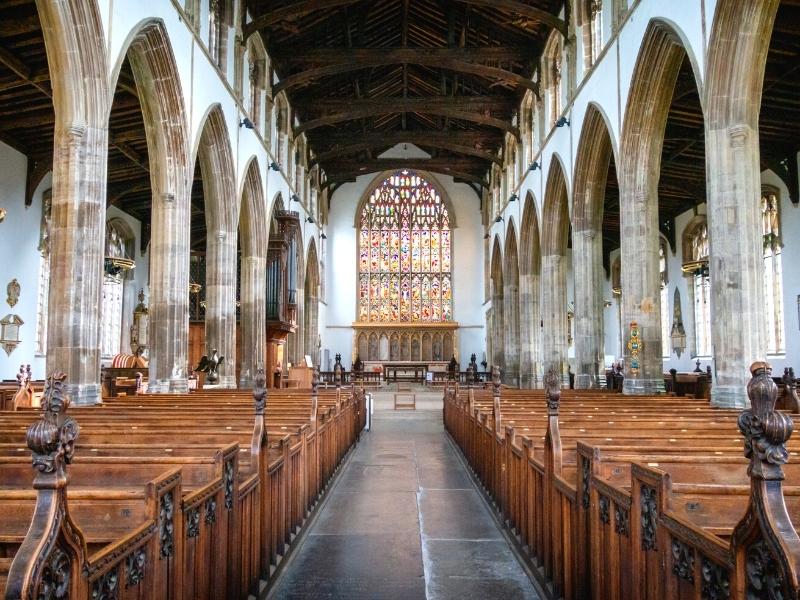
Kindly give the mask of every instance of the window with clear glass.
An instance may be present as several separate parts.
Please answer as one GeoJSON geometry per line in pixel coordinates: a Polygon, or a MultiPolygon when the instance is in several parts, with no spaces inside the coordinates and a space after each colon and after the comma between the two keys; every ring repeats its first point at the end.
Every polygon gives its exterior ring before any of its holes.
{"type": "Polygon", "coordinates": [[[123,282],[120,276],[105,275],[102,288],[101,354],[105,357],[112,357],[120,352],[122,319],[123,289],[123,282]]]}
{"type": "Polygon", "coordinates": [[[663,242],[659,246],[660,282],[661,325],[662,357],[669,358],[671,354],[671,346],[670,342],[671,324],[669,305],[669,297],[667,263],[667,251],[663,242]]]}
{"type": "Polygon", "coordinates": [[[596,62],[599,56],[603,46],[602,35],[602,0],[589,0],[591,36],[590,59],[592,65],[596,62]]]}
{"type": "Polygon", "coordinates": [[[771,191],[762,194],[761,201],[763,248],[764,272],[764,288],[765,312],[767,316],[767,332],[768,352],[772,354],[785,352],[783,305],[782,262],[782,246],[780,224],[779,202],[777,194],[771,191]]]}
{"type": "Polygon", "coordinates": [[[50,272],[50,259],[49,252],[43,251],[41,255],[37,294],[37,321],[36,342],[37,354],[45,355],[47,350],[47,336],[48,304],[50,272]]]}
{"type": "Polygon", "coordinates": [[[707,264],[709,253],[708,229],[707,223],[703,222],[696,229],[691,239],[691,247],[692,261],[699,262],[704,261],[704,266],[698,267],[693,276],[695,331],[696,352],[697,356],[711,356],[710,283],[707,264]]]}
{"type": "Polygon", "coordinates": [[[363,322],[439,322],[452,320],[451,238],[450,217],[444,202],[439,193],[428,180],[413,171],[403,170],[390,176],[375,189],[365,204],[360,217],[359,236],[359,284],[358,321],[363,322]]]}

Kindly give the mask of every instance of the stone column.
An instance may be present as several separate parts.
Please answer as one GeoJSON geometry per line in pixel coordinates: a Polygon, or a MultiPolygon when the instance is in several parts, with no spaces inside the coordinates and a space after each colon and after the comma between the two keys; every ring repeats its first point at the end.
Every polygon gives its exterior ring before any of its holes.
{"type": "Polygon", "coordinates": [[[210,356],[214,349],[225,359],[218,372],[220,377],[219,384],[221,388],[236,388],[236,305],[236,235],[224,231],[208,232],[206,250],[206,295],[205,330],[206,354],[210,356]]]}
{"type": "Polygon", "coordinates": [[[545,374],[552,369],[559,376],[568,383],[568,374],[566,358],[567,354],[567,306],[566,257],[559,254],[550,254],[542,257],[542,270],[541,279],[543,283],[542,294],[542,317],[544,326],[542,333],[542,366],[545,374]]]}
{"type": "Polygon", "coordinates": [[[621,254],[623,258],[621,266],[622,306],[622,319],[621,323],[624,363],[624,384],[623,393],[644,395],[664,392],[663,367],[661,348],[660,281],[658,213],[657,198],[647,198],[637,192],[635,196],[623,185],[621,191],[621,254]],[[632,323],[637,323],[640,333],[641,347],[638,352],[638,365],[632,364],[631,350],[629,346],[632,323]]]}
{"type": "Polygon", "coordinates": [[[154,193],[153,197],[150,251],[149,338],[150,342],[149,391],[156,393],[166,393],[170,392],[187,393],[189,293],[188,289],[189,279],[190,230],[188,186],[182,191],[188,196],[179,200],[173,192],[154,193]]]}
{"type": "MultiPolygon", "coordinates": [[[[513,283],[506,283],[504,291],[503,300],[504,304],[503,308],[505,327],[502,333],[503,339],[505,367],[504,382],[508,385],[519,386],[520,368],[520,337],[519,333],[520,325],[519,291],[517,285],[513,283]]],[[[508,278],[512,277],[509,273],[508,278]]]]}
{"type": "Polygon", "coordinates": [[[764,72],[773,25],[779,5],[779,0],[763,0],[756,3],[720,0],[716,9],[707,62],[706,169],[710,249],[711,319],[714,365],[712,404],[727,407],[746,407],[749,403],[745,388],[750,363],[765,360],[767,347],[766,320],[763,310],[763,249],[760,224],[760,152],[758,128],[764,72]]]}
{"type": "Polygon", "coordinates": [[[55,127],[50,255],[51,282],[48,302],[47,351],[46,372],[62,371],[67,374],[65,384],[74,404],[93,404],[101,402],[100,383],[100,328],[106,205],[106,176],[108,131],[105,126],[93,127],[83,123],[64,123],[57,119],[55,127]]]}
{"type": "Polygon", "coordinates": [[[573,265],[575,300],[575,349],[577,368],[575,379],[575,389],[586,389],[599,387],[599,380],[604,358],[602,277],[602,236],[591,230],[575,231],[573,238],[573,265]]]}
{"type": "Polygon", "coordinates": [[[534,353],[535,336],[538,332],[538,324],[539,320],[538,311],[538,276],[536,288],[534,288],[532,281],[535,277],[530,274],[520,274],[520,285],[519,304],[521,308],[520,313],[520,333],[519,337],[520,345],[520,388],[529,389],[533,387],[534,353]],[[533,289],[537,290],[537,295],[534,297],[533,289]]]}
{"type": "Polygon", "coordinates": [[[505,358],[504,345],[505,341],[504,330],[505,325],[504,320],[504,302],[502,294],[494,293],[492,300],[492,354],[489,367],[498,366],[504,370],[505,368],[505,358]]]}
{"type": "Polygon", "coordinates": [[[241,267],[241,334],[242,338],[241,349],[241,364],[239,384],[240,389],[252,387],[257,371],[266,367],[266,258],[255,256],[243,256],[241,267]]]}

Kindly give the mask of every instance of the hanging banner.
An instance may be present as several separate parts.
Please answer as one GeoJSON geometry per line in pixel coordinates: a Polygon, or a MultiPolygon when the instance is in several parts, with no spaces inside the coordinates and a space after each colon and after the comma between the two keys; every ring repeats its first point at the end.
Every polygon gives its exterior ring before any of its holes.
{"type": "Polygon", "coordinates": [[[627,346],[629,350],[630,354],[629,360],[630,372],[633,375],[638,375],[640,368],[640,353],[644,345],[641,339],[641,333],[637,322],[631,322],[630,327],[630,338],[627,346]]]}

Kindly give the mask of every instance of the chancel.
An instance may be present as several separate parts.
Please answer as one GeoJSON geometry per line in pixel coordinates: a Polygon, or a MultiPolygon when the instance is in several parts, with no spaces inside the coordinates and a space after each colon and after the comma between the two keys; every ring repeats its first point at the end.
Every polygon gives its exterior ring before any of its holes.
{"type": "Polygon", "coordinates": [[[6,291],[0,333],[0,586],[4,599],[295,599],[757,599],[800,598],[799,441],[791,434],[800,406],[795,368],[800,355],[800,0],[149,0],[1,0],[0,10],[0,280],[6,291]]]}

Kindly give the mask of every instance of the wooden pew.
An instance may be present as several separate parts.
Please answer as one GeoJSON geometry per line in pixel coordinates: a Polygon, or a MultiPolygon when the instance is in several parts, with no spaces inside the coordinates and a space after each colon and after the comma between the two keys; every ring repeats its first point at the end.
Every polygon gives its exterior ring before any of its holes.
{"type": "MultiPolygon", "coordinates": [[[[58,558],[60,574],[70,578],[70,597],[205,598],[234,598],[258,591],[259,579],[268,577],[271,565],[279,559],[346,452],[357,439],[365,415],[362,390],[336,390],[320,404],[315,380],[312,390],[297,391],[268,403],[263,377],[253,394],[193,394],[189,396],[120,398],[102,407],[70,409],[72,416],[81,421],[81,437],[76,446],[77,430],[54,453],[62,458],[61,476],[55,479],[56,492],[43,493],[37,474],[36,491],[30,491],[30,469],[18,446],[35,411],[6,412],[0,420],[0,497],[18,507],[11,515],[0,515],[1,555],[0,580],[10,598],[20,589],[35,590],[48,583],[49,571],[29,570],[26,565],[58,558]],[[55,545],[42,542],[44,506],[48,515],[63,514],[55,545]],[[69,534],[75,543],[60,542],[69,534]],[[35,523],[26,536],[27,522],[35,523]],[[80,455],[71,460],[76,447],[80,455]],[[69,477],[65,465],[71,462],[69,477]]],[[[61,378],[53,380],[42,427],[51,432],[51,421],[76,423],[62,416],[68,403],[61,389],[61,378]]]]}
{"type": "Polygon", "coordinates": [[[446,390],[444,416],[447,428],[528,553],[534,570],[546,583],[553,598],[723,598],[766,597],[764,589],[776,583],[772,573],[778,573],[782,597],[798,597],[797,569],[800,544],[789,517],[800,519],[800,487],[781,486],[781,480],[800,482],[800,465],[783,465],[790,455],[800,454],[800,444],[790,440],[791,418],[773,409],[777,392],[763,363],[755,363],[748,391],[754,408],[739,415],[734,411],[697,406],[697,400],[664,397],[632,398],[600,392],[562,393],[557,377],[547,377],[547,410],[528,392],[500,394],[499,372],[490,399],[475,389],[461,395],[457,385],[446,390]],[[745,435],[746,461],[742,457],[736,427],[745,435]]]}

